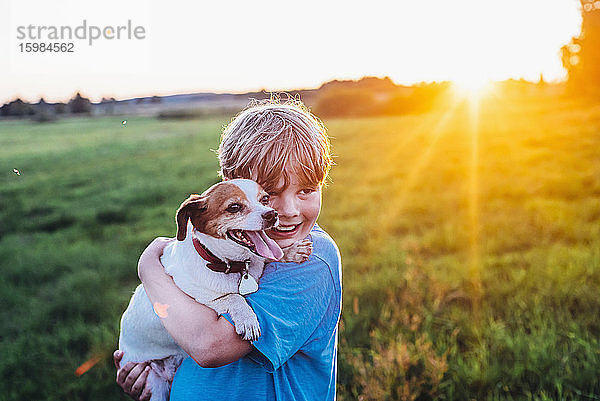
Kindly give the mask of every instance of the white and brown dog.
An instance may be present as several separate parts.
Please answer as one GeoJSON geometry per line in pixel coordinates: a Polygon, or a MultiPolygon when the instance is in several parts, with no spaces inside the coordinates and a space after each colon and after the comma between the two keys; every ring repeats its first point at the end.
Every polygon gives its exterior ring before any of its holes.
{"type": "MultiPolygon", "coordinates": [[[[243,179],[235,179],[217,183],[200,195],[192,195],[182,203],[176,214],[177,230],[177,240],[168,244],[163,253],[161,261],[167,272],[182,291],[221,314],[229,313],[235,324],[236,332],[247,340],[256,340],[260,335],[259,321],[243,296],[256,291],[266,260],[279,260],[287,262],[301,262],[307,259],[312,249],[312,243],[306,239],[286,248],[285,252],[263,231],[279,224],[277,212],[268,206],[269,200],[268,194],[254,181],[243,179]]],[[[121,366],[130,361],[139,362],[149,361],[152,368],[147,380],[152,390],[152,401],[168,399],[171,382],[178,367],[186,355],[163,327],[158,316],[159,310],[155,309],[146,295],[143,285],[138,285],[121,320],[119,347],[124,353],[121,366]]]]}

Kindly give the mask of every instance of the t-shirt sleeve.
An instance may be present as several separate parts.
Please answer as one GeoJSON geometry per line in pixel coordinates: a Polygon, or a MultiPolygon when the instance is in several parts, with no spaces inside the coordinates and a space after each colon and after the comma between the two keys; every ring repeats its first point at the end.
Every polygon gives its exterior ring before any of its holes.
{"type": "Polygon", "coordinates": [[[310,338],[324,318],[329,304],[335,296],[332,276],[328,265],[321,259],[312,255],[308,261],[301,264],[289,263],[273,263],[266,268],[271,270],[264,275],[260,282],[260,287],[257,292],[249,295],[246,299],[256,314],[260,323],[261,335],[259,339],[253,342],[254,348],[248,356],[271,372],[277,369],[302,348],[310,338]]]}

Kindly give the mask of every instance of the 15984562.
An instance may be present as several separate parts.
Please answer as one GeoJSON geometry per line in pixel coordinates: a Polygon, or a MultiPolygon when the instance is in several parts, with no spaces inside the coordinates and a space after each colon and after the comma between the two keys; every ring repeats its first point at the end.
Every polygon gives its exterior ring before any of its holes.
{"type": "Polygon", "coordinates": [[[74,53],[74,43],[61,43],[57,42],[51,43],[40,43],[34,42],[32,43],[20,43],[19,46],[21,52],[25,52],[29,53],[34,52],[46,52],[69,53],[74,53]]]}

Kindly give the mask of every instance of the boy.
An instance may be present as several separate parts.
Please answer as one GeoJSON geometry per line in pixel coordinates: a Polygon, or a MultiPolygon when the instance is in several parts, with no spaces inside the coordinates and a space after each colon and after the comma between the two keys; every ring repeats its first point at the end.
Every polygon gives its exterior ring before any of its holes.
{"type": "MultiPolygon", "coordinates": [[[[270,194],[270,205],[279,213],[280,225],[266,233],[283,248],[310,235],[313,245],[313,254],[302,264],[273,262],[266,266],[257,291],[245,297],[259,319],[262,336],[252,343],[241,339],[226,316],[217,316],[213,310],[196,302],[178,289],[159,263],[159,258],[168,239],[156,239],[141,255],[138,267],[139,276],[152,303],[169,304],[167,317],[160,319],[173,338],[190,356],[178,369],[172,385],[171,400],[272,400],[335,400],[337,329],[341,308],[341,266],[339,254],[334,241],[315,224],[321,207],[321,190],[331,165],[329,142],[323,125],[301,105],[269,103],[252,106],[238,115],[223,132],[218,155],[223,179],[248,178],[257,181],[270,194]]],[[[116,351],[117,382],[133,399],[146,400],[151,396],[144,386],[149,368],[143,364],[127,364],[119,369],[120,351],[116,351]]]]}

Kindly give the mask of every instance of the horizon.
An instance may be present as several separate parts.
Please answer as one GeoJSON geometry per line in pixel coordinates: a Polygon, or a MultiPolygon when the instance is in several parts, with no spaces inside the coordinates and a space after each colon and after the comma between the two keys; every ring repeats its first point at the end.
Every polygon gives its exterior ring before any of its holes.
{"type": "MultiPolygon", "coordinates": [[[[322,82],[319,86],[311,88],[294,88],[267,90],[263,88],[254,90],[240,91],[199,91],[159,94],[155,93],[151,94],[144,94],[134,97],[114,98],[115,101],[126,101],[144,98],[150,98],[156,96],[161,98],[175,96],[182,96],[204,94],[227,95],[243,95],[249,93],[262,93],[283,95],[291,92],[317,90],[327,83],[336,81],[341,82],[357,82],[363,79],[368,78],[384,79],[389,78],[395,86],[408,88],[417,87],[421,85],[432,85],[448,83],[453,84],[458,84],[454,81],[427,81],[416,82],[408,85],[397,83],[388,76],[382,77],[364,76],[356,79],[335,79],[326,82],[322,82]]],[[[68,98],[50,101],[43,97],[45,102],[50,104],[59,103],[67,103],[75,97],[79,93],[82,97],[90,100],[92,104],[99,104],[104,99],[111,99],[106,96],[97,100],[82,91],[77,90],[68,98]]],[[[529,80],[522,78],[508,78],[504,80],[496,81],[491,80],[480,84],[475,88],[466,87],[465,90],[477,90],[479,87],[500,84],[511,81],[521,82],[534,85],[539,83],[539,80],[529,80]]],[[[41,97],[34,100],[28,100],[17,96],[3,102],[0,101],[0,106],[19,99],[25,102],[32,104],[38,103],[43,98],[41,97]]],[[[545,85],[562,85],[566,83],[566,79],[549,81],[544,78],[545,85]]]]}
{"type": "Polygon", "coordinates": [[[229,4],[183,2],[175,9],[155,0],[149,1],[133,0],[126,3],[110,0],[101,4],[81,3],[74,0],[60,0],[61,9],[42,0],[34,0],[26,7],[15,0],[8,0],[8,12],[0,18],[0,52],[9,56],[0,62],[0,104],[19,98],[32,103],[43,97],[48,102],[68,101],[77,91],[94,102],[111,97],[122,100],[142,97],[200,93],[282,92],[316,88],[332,80],[358,80],[365,76],[388,77],[397,85],[411,86],[421,83],[452,81],[471,85],[478,82],[523,79],[536,82],[542,74],[546,82],[559,82],[566,77],[559,56],[560,47],[579,34],[581,19],[578,0],[556,2],[508,0],[499,5],[488,0],[476,2],[470,0],[388,3],[376,0],[365,7],[358,3],[329,3],[322,5],[309,1],[302,5],[262,1],[256,6],[243,3],[229,4]],[[84,27],[79,32],[85,39],[73,38],[76,53],[24,53],[19,47],[27,41],[64,42],[65,37],[51,33],[54,27],[66,27],[66,33],[84,27]],[[145,35],[136,40],[124,30],[120,38],[115,37],[126,24],[132,32],[136,27],[145,35]]]}

